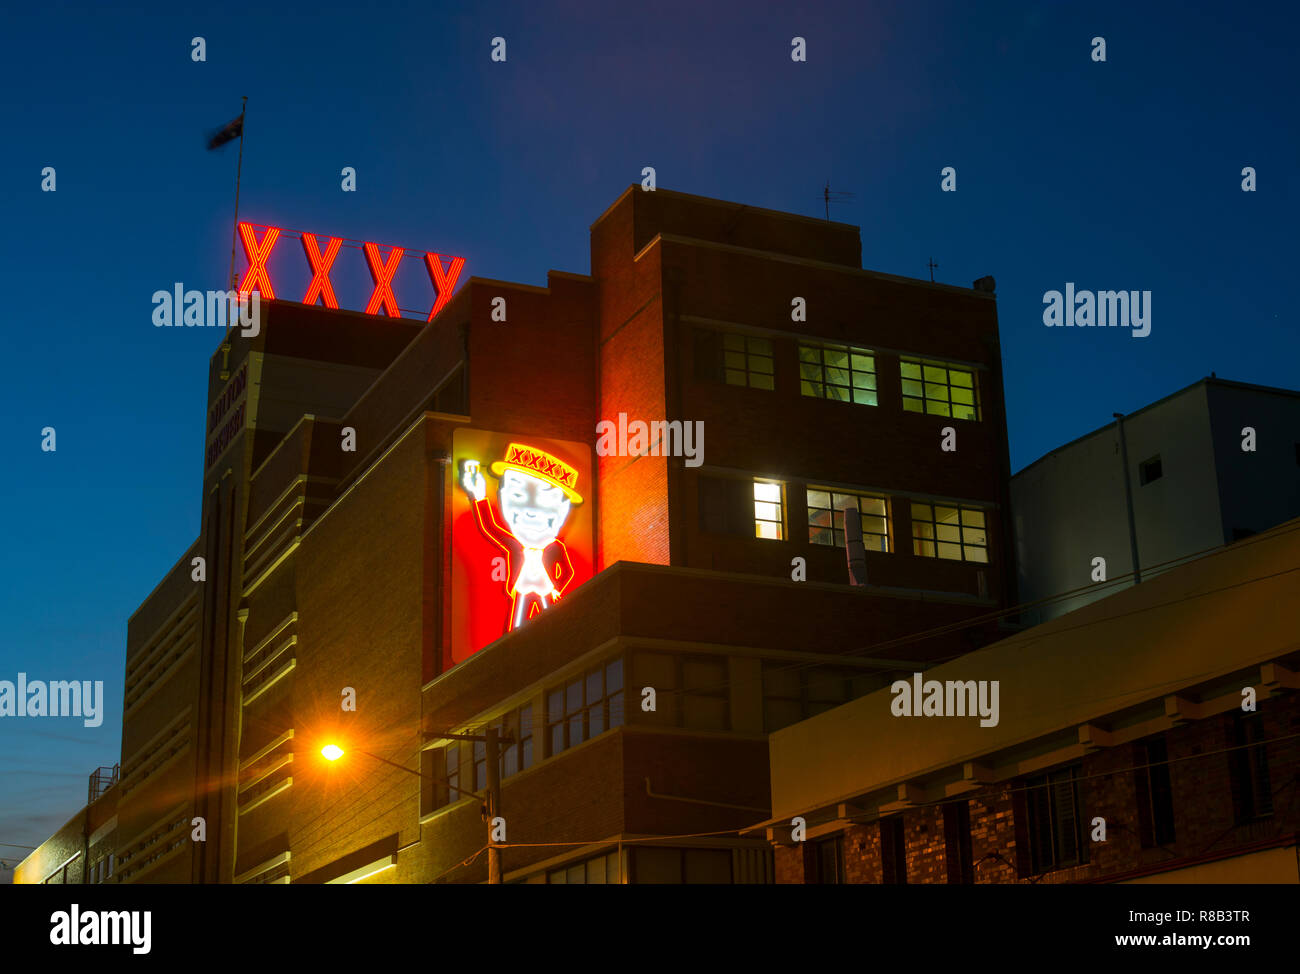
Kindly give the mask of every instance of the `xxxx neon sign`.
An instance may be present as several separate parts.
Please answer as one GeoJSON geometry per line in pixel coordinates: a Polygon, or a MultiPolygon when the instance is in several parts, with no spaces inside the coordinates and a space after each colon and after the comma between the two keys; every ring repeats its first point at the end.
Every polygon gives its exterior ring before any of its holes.
{"type": "Polygon", "coordinates": [[[437,297],[425,320],[430,322],[451,299],[465,262],[465,258],[426,252],[422,253],[393,246],[384,248],[373,242],[359,242],[331,236],[320,238],[314,234],[240,221],[238,231],[248,266],[239,285],[240,294],[258,290],[263,299],[276,300],[276,295],[267,262],[282,236],[298,237],[312,276],[302,302],[312,307],[319,302],[331,310],[340,308],[330,275],[336,259],[344,246],[362,251],[374,286],[364,313],[373,315],[382,312],[391,317],[404,317],[394,292],[394,280],[404,258],[422,258],[437,297]]]}

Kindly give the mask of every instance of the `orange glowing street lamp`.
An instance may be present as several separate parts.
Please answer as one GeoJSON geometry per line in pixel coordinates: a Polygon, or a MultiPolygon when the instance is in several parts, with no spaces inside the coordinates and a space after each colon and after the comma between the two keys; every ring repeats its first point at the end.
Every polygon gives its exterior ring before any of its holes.
{"type": "MultiPolygon", "coordinates": [[[[499,885],[502,881],[500,857],[500,848],[492,839],[493,819],[500,815],[501,804],[498,757],[500,742],[514,743],[511,735],[502,735],[497,727],[488,727],[484,735],[442,733],[437,736],[452,740],[484,742],[486,746],[487,794],[483,795],[443,782],[444,786],[466,797],[472,797],[483,803],[484,818],[488,823],[489,832],[488,845],[488,883],[499,885]]],[[[422,778],[428,777],[424,773],[358,748],[357,752],[382,763],[422,778]]],[[[328,761],[335,762],[347,753],[338,744],[328,743],[321,748],[320,754],[328,761]]]]}

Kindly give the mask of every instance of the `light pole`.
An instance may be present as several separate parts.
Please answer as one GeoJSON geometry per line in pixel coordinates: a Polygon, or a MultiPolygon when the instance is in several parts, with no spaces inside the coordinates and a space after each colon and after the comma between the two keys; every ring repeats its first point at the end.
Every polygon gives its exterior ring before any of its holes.
{"type": "MultiPolygon", "coordinates": [[[[486,748],[487,794],[483,795],[443,782],[445,786],[463,796],[476,798],[483,803],[488,832],[487,848],[488,852],[488,884],[502,884],[500,848],[493,840],[493,821],[499,816],[501,807],[499,761],[499,747],[502,742],[513,743],[513,737],[507,734],[503,736],[496,727],[488,727],[485,735],[441,733],[435,737],[458,741],[485,742],[486,748]]],[[[422,772],[394,762],[357,747],[358,752],[382,763],[423,778],[429,777],[422,772]]],[[[346,752],[337,744],[329,743],[321,748],[321,756],[331,762],[339,760],[346,752]]]]}

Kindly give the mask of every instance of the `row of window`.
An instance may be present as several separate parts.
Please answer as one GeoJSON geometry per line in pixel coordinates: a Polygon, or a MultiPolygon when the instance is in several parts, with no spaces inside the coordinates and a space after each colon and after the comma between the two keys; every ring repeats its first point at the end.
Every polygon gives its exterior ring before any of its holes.
{"type": "MultiPolygon", "coordinates": [[[[1089,862],[1090,824],[1083,799],[1081,765],[1074,765],[1037,775],[1022,782],[1024,855],[1021,865],[1032,876],[1089,862]]],[[[1260,714],[1235,714],[1231,728],[1230,781],[1235,824],[1244,825],[1273,815],[1272,786],[1260,714]]],[[[1134,745],[1134,783],[1139,841],[1143,848],[1166,846],[1175,841],[1175,821],[1167,742],[1162,734],[1134,745]]],[[[943,805],[947,875],[950,883],[974,883],[969,802],[955,802],[943,805]]],[[[880,819],[882,882],[907,883],[905,835],[902,816],[880,819]]],[[[813,882],[845,883],[843,833],[812,845],[809,873],[813,882]]]]}
{"type": "MultiPolygon", "coordinates": [[[[801,395],[810,397],[877,407],[878,403],[876,352],[853,345],[800,341],[798,347],[801,395]]],[[[911,357],[899,357],[899,372],[904,410],[971,421],[980,419],[979,392],[974,370],[943,361],[911,357]]],[[[696,372],[698,377],[723,381],[727,384],[765,390],[775,390],[775,360],[772,339],[757,336],[697,330],[695,350],[696,372]]]]}
{"type": "MultiPolygon", "coordinates": [[[[651,725],[720,731],[732,730],[729,665],[725,656],[638,652],[629,658],[634,686],[655,688],[655,710],[638,712],[638,721],[651,725]]],[[[546,758],[555,756],[626,722],[624,659],[616,657],[544,693],[544,734],[542,738],[546,758]]],[[[767,661],[762,664],[764,731],[769,733],[828,710],[881,687],[880,677],[847,667],[816,666],[767,661]]],[[[453,743],[426,754],[426,774],[432,781],[428,807],[429,811],[457,801],[467,793],[483,794],[487,786],[485,741],[472,743],[472,761],[462,776],[462,745],[453,743]]],[[[534,765],[534,707],[530,704],[509,712],[494,723],[501,735],[499,773],[502,781],[534,765]]]]}
{"type": "MultiPolygon", "coordinates": [[[[885,552],[890,550],[892,507],[899,503],[909,503],[912,553],[920,556],[981,563],[989,562],[986,515],[982,509],[956,504],[925,503],[808,485],[805,494],[810,544],[845,547],[844,510],[857,508],[866,550],[885,552]]],[[[786,539],[786,485],[778,480],[699,477],[700,530],[716,533],[741,535],[777,541],[786,539]]]]}
{"type": "Polygon", "coordinates": [[[628,872],[627,881],[642,884],[733,884],[732,852],[726,849],[690,848],[666,848],[658,846],[636,846],[624,851],[622,869],[617,850],[546,872],[547,884],[614,884],[624,882],[623,871],[628,872]]]}

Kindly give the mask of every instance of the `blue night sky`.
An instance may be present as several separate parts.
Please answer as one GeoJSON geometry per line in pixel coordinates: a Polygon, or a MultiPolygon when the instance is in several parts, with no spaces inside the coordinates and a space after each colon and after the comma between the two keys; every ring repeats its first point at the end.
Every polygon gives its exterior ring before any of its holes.
{"type": "MultiPolygon", "coordinates": [[[[237,144],[207,153],[203,138],[249,103],[240,215],[254,221],[467,256],[466,274],[544,285],[547,269],[588,272],[588,226],[649,164],[664,188],[818,216],[822,183],[857,194],[831,216],[861,227],[864,267],[924,279],[933,256],[939,281],[965,286],[987,273],[997,278],[1013,471],[1053,448],[1207,375],[1296,388],[1300,355],[1294,316],[1297,130],[1294,4],[849,3],[274,4],[10,5],[0,41],[4,142],[0,163],[6,368],[0,425],[3,618],[0,678],[104,680],[107,716],[95,730],[74,719],[0,721],[0,843],[35,845],[84,805],[88,772],[119,760],[126,620],[198,532],[207,362],[220,337],[215,329],[154,329],[151,296],[159,288],[222,288],[228,270],[237,144]],[[1124,329],[1045,329],[1042,295],[1070,281],[1080,288],[1151,290],[1152,334],[1135,340],[1124,329]],[[940,168],[957,167],[958,192],[940,193],[940,168]],[[506,37],[508,61],[489,60],[491,37],[506,37]],[[808,63],[790,61],[794,35],[807,38],[808,63]],[[1258,193],[1241,192],[1242,167],[1258,170],[1258,193]],[[356,167],[358,192],[340,191],[342,167],[356,167]],[[57,428],[57,453],[40,451],[43,426],[57,428]],[[1107,63],[1089,58],[1094,35],[1107,39],[1107,63]],[[206,38],[207,62],[191,61],[191,37],[206,38]],[[57,169],[57,192],[40,192],[44,166],[57,169]]],[[[10,864],[24,852],[0,845],[10,864]]]]}

